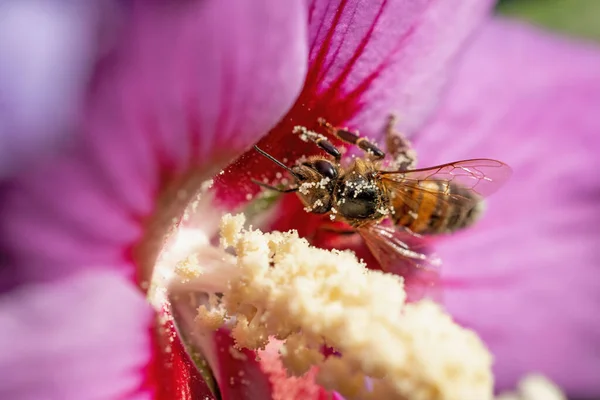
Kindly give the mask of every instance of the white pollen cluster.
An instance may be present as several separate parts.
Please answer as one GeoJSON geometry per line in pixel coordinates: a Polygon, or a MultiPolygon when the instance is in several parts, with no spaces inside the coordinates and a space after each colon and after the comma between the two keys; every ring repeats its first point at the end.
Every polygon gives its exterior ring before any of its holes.
{"type": "Polygon", "coordinates": [[[303,183],[299,186],[298,191],[302,194],[306,195],[310,193],[313,189],[326,189],[331,180],[327,177],[324,178],[323,178],[318,182],[305,182],[303,183]]]}
{"type": "MultiPolygon", "coordinates": [[[[314,366],[318,366],[317,383],[329,390],[335,390],[349,399],[454,400],[492,400],[491,356],[474,333],[459,326],[436,304],[427,300],[408,305],[401,277],[369,270],[350,252],[328,251],[312,247],[295,232],[263,233],[257,230],[243,229],[244,217],[226,215],[221,222],[221,246],[233,248],[236,255],[228,283],[222,286],[220,302],[198,308],[197,323],[213,328],[223,323],[229,324],[238,347],[263,349],[271,337],[284,341],[280,353],[289,374],[301,376],[314,366]],[[337,353],[326,358],[321,351],[324,345],[333,348],[337,353]]],[[[212,280],[210,271],[203,271],[202,280],[212,280]]],[[[222,271],[215,271],[215,280],[222,280],[222,271]]]]}
{"type": "Polygon", "coordinates": [[[381,215],[386,215],[395,214],[395,211],[393,207],[389,206],[390,207],[380,206],[376,211],[381,215]]]}
{"type": "Polygon", "coordinates": [[[324,205],[323,201],[321,199],[317,199],[312,205],[313,206],[308,206],[304,207],[304,210],[307,212],[311,212],[316,208],[320,207],[324,205]]]}
{"type": "Polygon", "coordinates": [[[319,139],[322,140],[326,140],[325,136],[316,132],[309,130],[306,127],[302,126],[295,126],[293,129],[293,133],[298,134],[299,134],[300,139],[304,141],[304,142],[315,141],[319,139]]]}
{"type": "Polygon", "coordinates": [[[374,182],[370,181],[352,181],[350,180],[346,182],[346,184],[347,188],[354,189],[354,193],[353,198],[357,198],[359,194],[361,194],[364,190],[369,189],[377,191],[378,189],[377,185],[374,182]]]}
{"type": "Polygon", "coordinates": [[[497,400],[566,400],[566,397],[559,388],[546,378],[540,375],[534,374],[527,376],[520,381],[516,392],[504,393],[495,398],[497,400]]]}

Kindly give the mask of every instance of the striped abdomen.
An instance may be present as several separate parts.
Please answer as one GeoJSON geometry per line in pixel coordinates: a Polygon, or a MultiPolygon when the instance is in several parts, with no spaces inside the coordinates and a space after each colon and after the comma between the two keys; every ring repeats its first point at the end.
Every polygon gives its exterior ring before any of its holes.
{"type": "Polygon", "coordinates": [[[481,214],[484,203],[480,201],[475,193],[466,188],[443,181],[424,181],[419,184],[424,190],[420,190],[406,186],[401,196],[396,196],[391,200],[395,210],[394,221],[397,225],[403,226],[418,234],[435,234],[450,233],[469,226],[475,222],[481,214]],[[457,195],[461,197],[453,197],[449,195],[457,195]]]}

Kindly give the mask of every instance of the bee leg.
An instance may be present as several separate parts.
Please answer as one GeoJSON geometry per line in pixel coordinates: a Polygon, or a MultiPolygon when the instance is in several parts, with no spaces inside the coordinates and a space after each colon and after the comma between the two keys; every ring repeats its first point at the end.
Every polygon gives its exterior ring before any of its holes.
{"type": "Polygon", "coordinates": [[[386,144],[387,149],[392,158],[392,165],[394,170],[410,170],[415,168],[417,161],[417,155],[410,142],[404,135],[395,129],[396,119],[396,115],[392,114],[388,118],[385,130],[386,144]]]}
{"type": "Polygon", "coordinates": [[[276,191],[282,193],[288,193],[295,192],[299,189],[297,187],[281,188],[276,187],[256,180],[252,179],[253,182],[258,185],[265,188],[276,191]]]}
{"type": "Polygon", "coordinates": [[[334,136],[343,141],[357,146],[368,154],[374,159],[379,160],[385,158],[385,153],[374,144],[369,141],[364,137],[360,137],[357,133],[344,129],[334,127],[322,118],[318,118],[318,123],[329,131],[334,136]]]}
{"type": "Polygon", "coordinates": [[[299,133],[302,140],[306,141],[310,141],[316,144],[320,148],[326,152],[330,155],[334,157],[335,160],[339,162],[341,158],[341,154],[339,150],[324,136],[311,131],[301,126],[299,126],[294,129],[294,133],[299,133]]]}
{"type": "Polygon", "coordinates": [[[341,154],[339,150],[330,142],[326,139],[322,138],[318,138],[313,142],[319,147],[326,152],[335,158],[336,161],[340,161],[341,158],[341,154]]]}

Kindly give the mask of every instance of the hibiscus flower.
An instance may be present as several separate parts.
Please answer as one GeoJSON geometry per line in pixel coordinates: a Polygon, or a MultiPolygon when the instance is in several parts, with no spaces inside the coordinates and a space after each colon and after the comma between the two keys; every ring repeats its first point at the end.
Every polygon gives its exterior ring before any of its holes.
{"type": "MultiPolygon", "coordinates": [[[[234,1],[136,2],[124,11],[117,39],[95,66],[71,145],[40,165],[20,171],[2,185],[0,235],[4,263],[2,287],[13,286],[0,300],[2,326],[1,397],[23,399],[52,394],[55,398],[201,398],[209,393],[203,379],[190,360],[170,322],[157,329],[152,308],[139,288],[147,289],[159,251],[200,185],[231,164],[218,183],[220,206],[239,206],[255,188],[250,178],[275,177],[276,171],[253,152],[242,153],[257,141],[287,163],[310,151],[290,133],[295,124],[313,128],[318,117],[357,129],[376,139],[389,112],[400,113],[400,128],[413,139],[423,166],[470,157],[497,157],[514,168],[514,180],[489,202],[489,214],[476,228],[442,243],[444,299],[453,316],[478,331],[493,351],[499,388],[512,387],[523,374],[534,371],[546,374],[574,395],[597,396],[600,362],[594,354],[600,328],[593,318],[597,303],[596,243],[600,234],[596,198],[599,182],[592,172],[599,166],[594,150],[600,119],[587,111],[600,100],[600,54],[597,49],[550,36],[518,24],[487,19],[492,2],[394,1],[234,1]]],[[[270,398],[285,380],[269,363],[216,351],[217,359],[211,366],[223,398],[270,398]],[[243,370],[249,385],[229,384],[243,370]]],[[[310,230],[311,220],[290,194],[275,211],[273,226],[310,230]]],[[[212,212],[204,210],[195,220],[197,230],[213,234],[212,212]]],[[[230,345],[228,335],[218,333],[212,337],[215,349],[230,345]]],[[[324,393],[295,381],[315,397],[324,393]]]]}

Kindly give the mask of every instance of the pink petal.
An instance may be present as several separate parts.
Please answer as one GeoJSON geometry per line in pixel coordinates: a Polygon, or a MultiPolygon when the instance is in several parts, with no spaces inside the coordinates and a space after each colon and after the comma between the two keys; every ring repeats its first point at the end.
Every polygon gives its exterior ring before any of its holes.
{"type": "Polygon", "coordinates": [[[219,330],[213,336],[212,341],[214,345],[215,358],[216,362],[215,368],[216,378],[219,383],[221,395],[223,400],[269,400],[273,399],[272,386],[268,372],[261,369],[261,364],[256,352],[247,349],[237,350],[234,347],[234,341],[226,330],[219,330]]]}
{"type": "MultiPolygon", "coordinates": [[[[248,349],[236,349],[234,340],[225,328],[214,331],[206,331],[199,328],[196,320],[198,304],[192,300],[194,293],[178,293],[164,304],[161,313],[161,320],[167,321],[163,324],[164,337],[169,338],[176,335],[175,326],[187,348],[197,355],[197,359],[203,359],[205,370],[209,368],[219,389],[220,400],[273,400],[272,384],[268,375],[269,371],[261,369],[262,365],[256,352],[248,349]]],[[[169,345],[168,351],[163,356],[168,363],[167,367],[157,372],[158,384],[164,394],[161,399],[168,400],[175,397],[182,400],[194,400],[200,396],[202,378],[196,367],[191,365],[190,359],[178,339],[174,345],[169,345]]]]}
{"type": "Polygon", "coordinates": [[[266,348],[258,353],[261,369],[267,373],[273,390],[273,400],[311,400],[330,399],[329,392],[316,384],[315,380],[317,373],[317,368],[312,368],[301,377],[290,376],[288,372],[284,366],[279,353],[281,342],[272,338],[266,348]]]}
{"type": "Polygon", "coordinates": [[[477,0],[454,2],[435,0],[404,1],[400,0],[380,0],[367,2],[356,0],[333,0],[327,1],[311,0],[309,5],[310,59],[311,65],[306,86],[314,85],[319,101],[316,105],[326,115],[347,114],[339,122],[345,122],[369,135],[378,135],[389,112],[399,112],[402,126],[408,129],[414,129],[426,118],[436,103],[438,93],[445,80],[447,71],[451,61],[467,38],[486,16],[493,2],[477,0]],[[326,110],[335,106],[342,109],[326,110]]]}
{"type": "Polygon", "coordinates": [[[154,341],[154,356],[147,382],[150,387],[156,388],[154,400],[214,400],[215,398],[206,382],[190,357],[180,338],[170,314],[163,308],[159,313],[160,328],[152,330],[154,341]]]}
{"type": "MultiPolygon", "coordinates": [[[[437,0],[377,0],[369,1],[347,0],[307,1],[309,32],[309,68],[304,87],[294,106],[282,120],[259,144],[277,158],[292,162],[301,156],[319,152],[315,145],[303,143],[292,131],[296,125],[317,129],[316,119],[323,117],[335,125],[348,125],[371,137],[380,135],[388,115],[392,112],[400,113],[401,127],[412,130],[419,126],[432,110],[453,58],[467,38],[486,16],[493,1],[471,0],[456,2],[437,0]]],[[[235,203],[243,202],[249,191],[259,191],[249,178],[274,179],[277,172],[283,172],[251,150],[235,163],[218,182],[223,199],[235,203]]]]}
{"type": "Polygon", "coordinates": [[[573,395],[600,396],[600,320],[597,316],[600,305],[599,243],[600,237],[599,175],[600,123],[597,112],[600,101],[600,49],[567,41],[511,22],[496,21],[488,25],[466,54],[442,106],[426,129],[418,135],[416,143],[425,165],[475,157],[494,157],[507,163],[515,170],[511,181],[489,200],[487,217],[472,230],[449,240],[440,246],[440,254],[444,260],[445,299],[450,310],[457,318],[480,332],[496,356],[495,371],[499,387],[510,388],[524,374],[535,371],[546,374],[573,395]]]}
{"type": "Polygon", "coordinates": [[[305,15],[301,0],[281,2],[273,0],[220,2],[214,1],[162,2],[138,1],[132,11],[132,20],[126,24],[125,39],[100,67],[91,88],[82,132],[67,154],[40,169],[19,177],[4,194],[0,222],[2,244],[24,277],[49,280],[83,265],[112,265],[132,275],[130,248],[142,238],[144,224],[156,210],[159,193],[170,183],[191,171],[206,180],[271,128],[289,107],[298,93],[306,70],[305,15]]]}
{"type": "Polygon", "coordinates": [[[101,11],[104,7],[92,1],[87,2],[26,0],[8,0],[0,4],[0,177],[13,172],[27,162],[31,163],[49,148],[57,146],[72,129],[96,51],[95,38],[102,19],[101,11]]]}
{"type": "Polygon", "coordinates": [[[151,399],[151,393],[142,389],[143,373],[151,355],[149,328],[152,322],[153,311],[139,291],[116,275],[107,273],[93,274],[79,274],[66,280],[50,284],[32,284],[0,297],[0,324],[2,331],[0,338],[0,375],[0,398],[17,400],[58,399],[70,400],[91,399],[151,399]]]}

